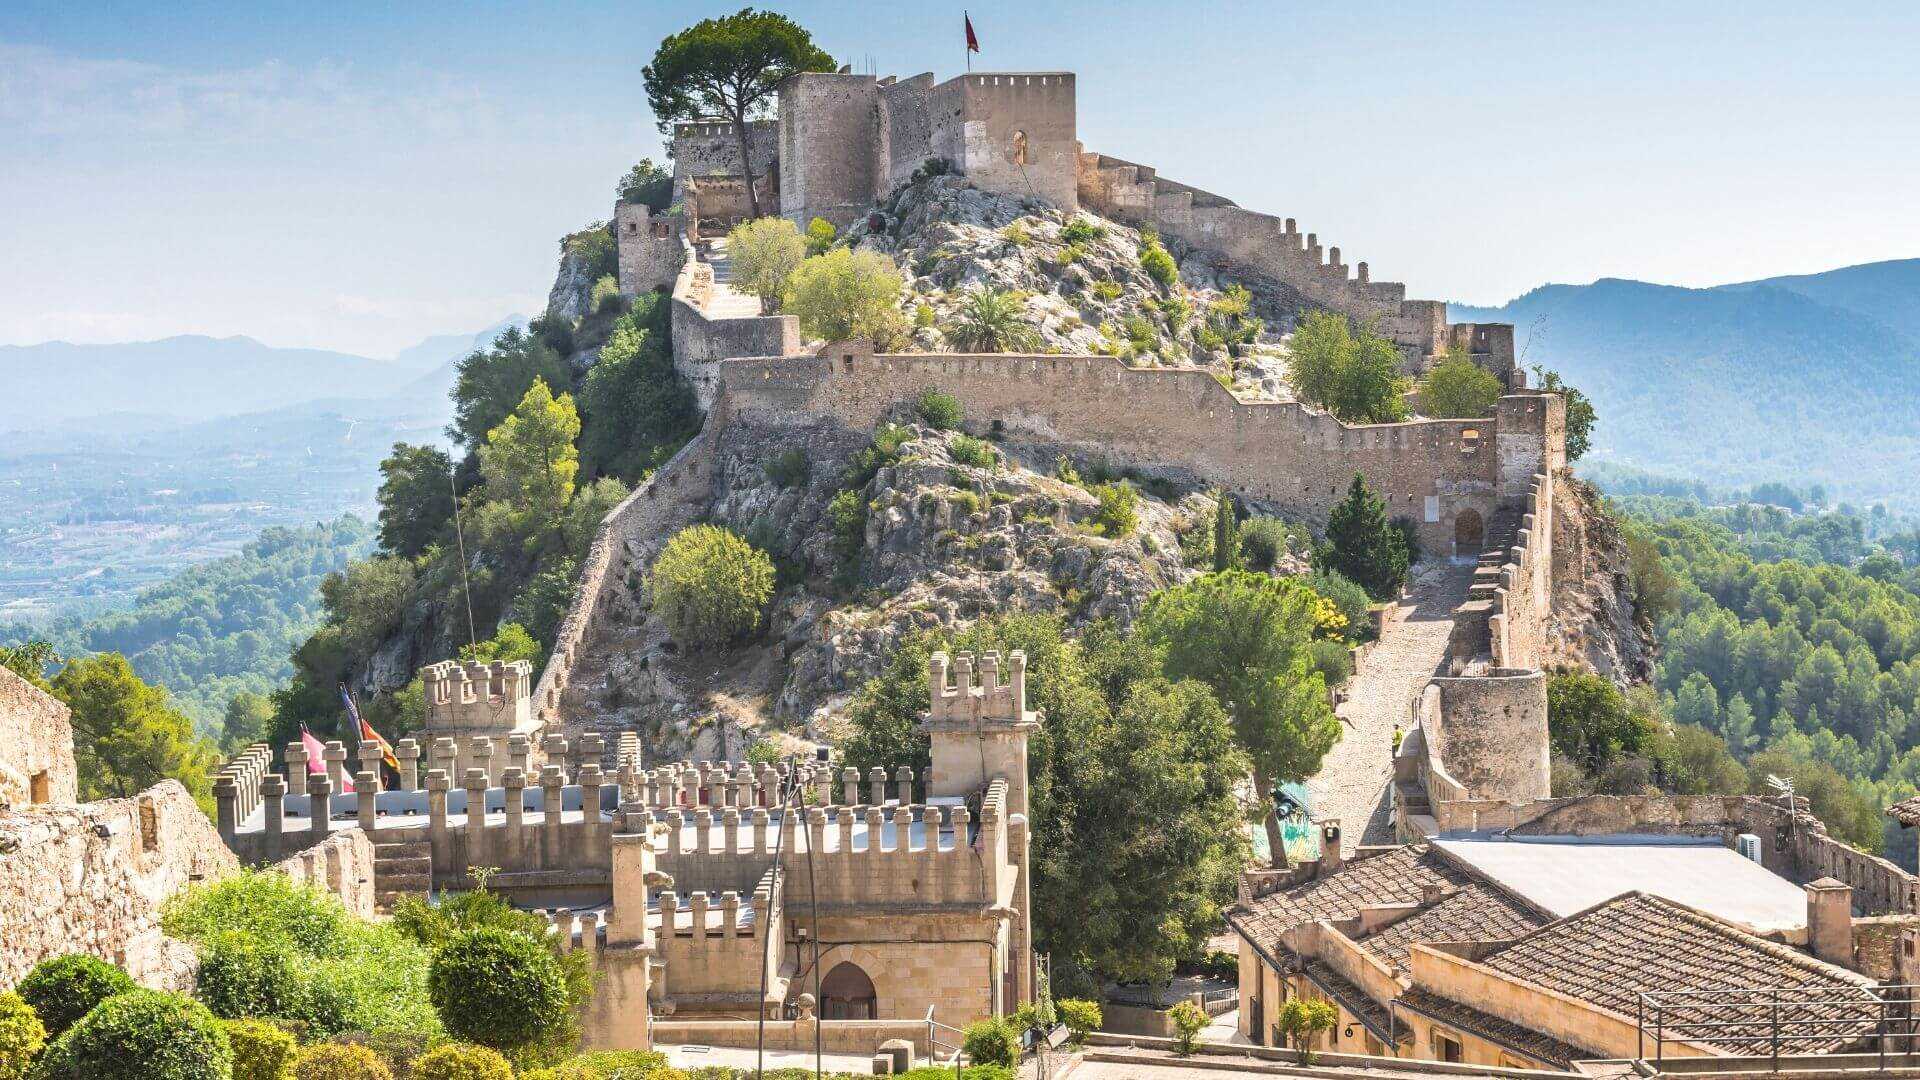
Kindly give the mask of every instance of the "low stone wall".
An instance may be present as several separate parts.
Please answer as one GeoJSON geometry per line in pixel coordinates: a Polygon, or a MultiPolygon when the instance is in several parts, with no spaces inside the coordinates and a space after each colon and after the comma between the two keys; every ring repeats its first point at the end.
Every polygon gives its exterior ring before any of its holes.
{"type": "Polygon", "coordinates": [[[1550,473],[1537,474],[1527,495],[1526,510],[1507,561],[1496,571],[1493,604],[1487,619],[1493,666],[1510,669],[1533,669],[1539,667],[1545,643],[1547,618],[1551,601],[1551,584],[1554,480],[1550,473]]]}
{"type": "Polygon", "coordinates": [[[273,868],[299,883],[310,884],[338,898],[352,913],[370,919],[375,911],[374,866],[374,844],[366,833],[356,828],[332,834],[324,841],[276,864],[273,868]]]}
{"type": "Polygon", "coordinates": [[[710,409],[715,389],[717,361],[737,357],[792,356],[802,351],[797,319],[788,315],[712,318],[706,313],[714,286],[712,267],[697,258],[690,244],[682,237],[684,260],[673,286],[670,315],[670,326],[676,367],[692,384],[701,409],[710,409]]]}
{"type": "Polygon", "coordinates": [[[78,798],[70,716],[67,707],[8,669],[0,668],[0,809],[14,805],[75,803],[78,798]]]}
{"type": "Polygon", "coordinates": [[[191,882],[212,881],[236,868],[238,863],[184,787],[170,779],[134,797],[76,805],[34,807],[0,814],[0,956],[0,988],[10,987],[42,959],[73,952],[89,953],[120,965],[143,984],[177,989],[189,983],[195,966],[191,949],[160,934],[160,905],[191,882]]]}

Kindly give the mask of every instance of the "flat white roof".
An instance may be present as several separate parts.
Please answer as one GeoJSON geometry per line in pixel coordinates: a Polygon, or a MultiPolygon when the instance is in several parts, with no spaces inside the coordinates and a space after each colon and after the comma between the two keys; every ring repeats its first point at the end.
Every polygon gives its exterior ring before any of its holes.
{"type": "Polygon", "coordinates": [[[1803,888],[1716,842],[1689,837],[1631,834],[1595,836],[1507,836],[1496,833],[1457,833],[1433,839],[1434,845],[1490,880],[1559,917],[1570,916],[1628,891],[1641,891],[1673,900],[1762,934],[1806,928],[1806,900],[1803,888]]]}

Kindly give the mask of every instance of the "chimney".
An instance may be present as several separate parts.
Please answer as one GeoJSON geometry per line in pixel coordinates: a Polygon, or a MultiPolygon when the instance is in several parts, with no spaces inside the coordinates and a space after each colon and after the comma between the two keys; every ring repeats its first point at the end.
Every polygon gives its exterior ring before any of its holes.
{"type": "Polygon", "coordinates": [[[1441,882],[1424,883],[1421,889],[1421,906],[1429,906],[1437,903],[1448,895],[1449,890],[1446,884],[1441,882]]]}
{"type": "Polygon", "coordinates": [[[1319,872],[1322,876],[1339,872],[1344,862],[1341,844],[1341,827],[1338,818],[1320,822],[1321,838],[1321,856],[1319,872]]]}
{"type": "Polygon", "coordinates": [[[1851,969],[1853,959],[1852,887],[1831,877],[1824,877],[1806,885],[1807,904],[1808,947],[1819,960],[1851,969]]]}

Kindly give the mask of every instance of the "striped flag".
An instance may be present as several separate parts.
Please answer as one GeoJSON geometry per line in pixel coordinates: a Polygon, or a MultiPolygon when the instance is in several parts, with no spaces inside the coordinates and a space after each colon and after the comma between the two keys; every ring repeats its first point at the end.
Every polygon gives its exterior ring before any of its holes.
{"type": "Polygon", "coordinates": [[[383,762],[398,773],[399,763],[390,743],[382,736],[360,715],[354,702],[343,682],[339,688],[348,715],[358,733],[359,740],[363,742],[370,741],[375,742],[380,746],[383,762]]]}

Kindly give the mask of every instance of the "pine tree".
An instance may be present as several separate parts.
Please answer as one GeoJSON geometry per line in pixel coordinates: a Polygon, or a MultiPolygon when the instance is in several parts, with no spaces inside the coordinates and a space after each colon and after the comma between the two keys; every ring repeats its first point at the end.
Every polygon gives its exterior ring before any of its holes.
{"type": "Polygon", "coordinates": [[[1315,556],[1316,568],[1323,571],[1337,571],[1358,584],[1376,601],[1390,600],[1398,594],[1407,577],[1409,556],[1402,534],[1388,520],[1384,502],[1368,489],[1362,476],[1356,474],[1346,497],[1330,513],[1326,535],[1327,543],[1315,556]]]}
{"type": "Polygon", "coordinates": [[[1230,569],[1235,565],[1238,546],[1236,515],[1232,494],[1222,489],[1217,494],[1217,508],[1215,526],[1213,567],[1217,573],[1230,569]]]}

